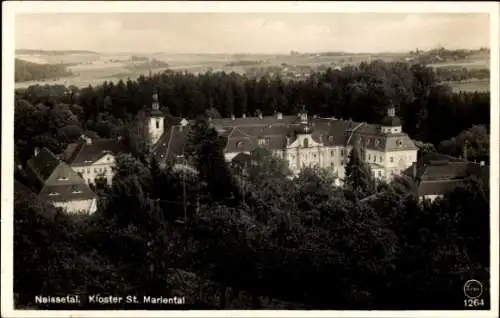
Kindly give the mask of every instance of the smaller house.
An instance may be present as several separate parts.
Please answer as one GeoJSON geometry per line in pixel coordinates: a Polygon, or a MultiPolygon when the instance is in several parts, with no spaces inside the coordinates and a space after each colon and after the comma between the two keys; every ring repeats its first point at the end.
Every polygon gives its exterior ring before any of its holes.
{"type": "Polygon", "coordinates": [[[433,201],[437,198],[443,197],[447,193],[451,191],[462,184],[466,178],[475,175],[486,181],[489,177],[488,167],[481,163],[476,163],[438,153],[427,153],[403,173],[413,178],[417,185],[418,197],[421,199],[427,199],[433,201]]]}
{"type": "Polygon", "coordinates": [[[58,208],[62,208],[69,213],[75,213],[79,212],[94,213],[97,209],[97,196],[91,190],[82,178],[68,165],[59,159],[47,148],[44,148],[35,154],[35,156],[27,162],[27,175],[39,200],[49,203],[58,208]]]}
{"type": "Polygon", "coordinates": [[[110,139],[94,139],[83,135],[78,141],[69,145],[61,155],[61,159],[70,165],[74,171],[78,173],[84,179],[87,184],[95,184],[97,178],[104,178],[109,186],[111,185],[114,174],[114,167],[116,166],[115,157],[118,152],[123,152],[125,147],[120,140],[110,139]]]}

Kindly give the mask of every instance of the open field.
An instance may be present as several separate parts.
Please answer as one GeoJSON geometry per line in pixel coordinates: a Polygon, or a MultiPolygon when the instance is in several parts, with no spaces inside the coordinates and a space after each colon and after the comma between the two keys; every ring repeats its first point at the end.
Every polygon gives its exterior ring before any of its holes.
{"type": "Polygon", "coordinates": [[[473,91],[481,92],[485,92],[490,91],[490,81],[488,80],[468,80],[470,81],[452,82],[446,83],[450,86],[451,86],[454,92],[458,92],[462,91],[467,92],[475,92],[473,91]]]}
{"type": "MultiPolygon", "coordinates": [[[[210,70],[217,71],[244,73],[249,69],[287,66],[294,68],[308,67],[315,68],[319,66],[340,67],[350,64],[357,64],[363,61],[370,61],[379,59],[387,61],[404,60],[406,54],[392,53],[366,54],[308,55],[287,55],[233,54],[172,54],[158,53],[142,54],[122,53],[110,54],[86,52],[79,53],[49,54],[34,53],[30,54],[23,52],[23,54],[18,54],[16,58],[40,64],[72,64],[68,69],[75,74],[74,76],[52,80],[25,82],[20,82],[15,84],[16,89],[37,84],[50,84],[73,85],[79,87],[101,84],[104,80],[115,82],[119,80],[134,79],[139,76],[149,74],[149,68],[143,59],[155,60],[168,63],[168,69],[180,71],[184,70],[195,74],[206,72],[210,70]]],[[[469,68],[489,68],[489,59],[482,56],[478,56],[465,61],[442,63],[435,63],[432,67],[448,67],[453,66],[469,68]]],[[[453,83],[453,87],[459,89],[471,89],[476,86],[484,87],[489,85],[479,84],[459,84],[453,83]]],[[[157,72],[167,69],[167,67],[152,67],[153,72],[157,72]]]]}
{"type": "Polygon", "coordinates": [[[457,67],[471,69],[489,69],[490,65],[489,64],[489,59],[484,59],[482,60],[477,60],[459,61],[455,62],[435,63],[431,65],[431,66],[435,68],[445,67],[449,68],[450,67],[457,67]]]}

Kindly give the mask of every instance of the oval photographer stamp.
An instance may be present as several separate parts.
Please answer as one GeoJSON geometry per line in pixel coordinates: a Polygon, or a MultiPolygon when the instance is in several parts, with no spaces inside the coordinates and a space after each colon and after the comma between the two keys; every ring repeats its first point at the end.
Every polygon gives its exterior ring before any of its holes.
{"type": "Polygon", "coordinates": [[[474,299],[478,298],[482,295],[483,291],[483,286],[478,280],[472,279],[473,280],[469,280],[464,284],[464,288],[463,288],[465,296],[470,299],[474,299]]]}

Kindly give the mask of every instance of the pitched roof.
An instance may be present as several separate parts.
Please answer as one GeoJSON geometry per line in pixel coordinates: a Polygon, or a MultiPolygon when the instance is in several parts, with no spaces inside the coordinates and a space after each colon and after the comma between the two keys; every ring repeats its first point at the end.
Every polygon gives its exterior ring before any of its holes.
{"type": "Polygon", "coordinates": [[[435,195],[443,195],[451,191],[458,186],[464,181],[460,180],[440,180],[432,181],[426,180],[421,182],[418,186],[418,196],[435,195]]]}
{"type": "Polygon", "coordinates": [[[89,165],[95,162],[108,153],[116,154],[122,152],[125,148],[123,142],[113,139],[100,139],[92,140],[88,143],[82,139],[75,143],[68,145],[68,146],[62,155],[62,159],[73,166],[89,165]]]}
{"type": "Polygon", "coordinates": [[[161,163],[165,163],[166,161],[175,159],[176,156],[182,154],[185,145],[188,139],[190,128],[189,126],[183,127],[177,125],[173,125],[164,133],[158,142],[153,149],[153,152],[157,160],[161,163]]]}
{"type": "Polygon", "coordinates": [[[42,148],[34,157],[28,160],[27,165],[39,180],[39,181],[44,182],[52,174],[55,169],[60,163],[60,162],[57,158],[51,151],[46,148],[42,148]]]}
{"type": "MultiPolygon", "coordinates": [[[[452,190],[463,182],[465,178],[471,175],[476,175],[485,181],[489,180],[488,166],[483,166],[461,159],[438,153],[425,153],[416,165],[416,179],[418,182],[418,192],[419,196],[430,195],[443,195],[452,190]]],[[[412,176],[413,166],[405,170],[405,174],[412,176]]]]}
{"type": "Polygon", "coordinates": [[[49,202],[64,202],[82,200],[87,200],[95,198],[96,194],[90,190],[90,189],[86,184],[82,183],[76,183],[69,185],[47,185],[39,192],[39,197],[44,199],[49,202]]]}
{"type": "Polygon", "coordinates": [[[75,200],[83,200],[95,198],[96,196],[90,189],[81,176],[76,173],[71,167],[64,162],[59,160],[50,150],[43,148],[36,156],[28,161],[28,171],[40,181],[36,185],[39,198],[46,201],[53,202],[65,202],[75,200]]]}

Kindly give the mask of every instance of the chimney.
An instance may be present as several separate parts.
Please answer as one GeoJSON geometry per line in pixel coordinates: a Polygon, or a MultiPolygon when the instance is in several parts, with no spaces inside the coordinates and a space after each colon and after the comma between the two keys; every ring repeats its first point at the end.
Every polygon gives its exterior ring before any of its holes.
{"type": "Polygon", "coordinates": [[[35,147],[34,150],[34,156],[37,156],[39,152],[39,148],[37,147],[35,147]]]}
{"type": "Polygon", "coordinates": [[[246,114],[244,112],[242,115],[242,118],[246,118],[246,114]]]}
{"type": "Polygon", "coordinates": [[[282,120],[283,116],[281,112],[278,112],[276,115],[278,120],[282,120]]]}
{"type": "Polygon", "coordinates": [[[234,114],[230,114],[232,115],[230,116],[232,120],[235,120],[235,115],[234,114]]]}

